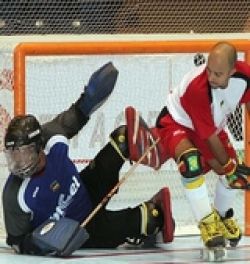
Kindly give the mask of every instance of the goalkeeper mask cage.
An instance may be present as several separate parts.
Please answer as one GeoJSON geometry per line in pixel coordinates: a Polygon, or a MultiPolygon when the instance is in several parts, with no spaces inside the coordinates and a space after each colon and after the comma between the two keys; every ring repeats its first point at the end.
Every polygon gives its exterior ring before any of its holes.
{"type": "Polygon", "coordinates": [[[41,127],[39,123],[35,117],[31,115],[26,115],[24,116],[18,116],[13,119],[9,124],[5,138],[5,154],[9,170],[12,174],[17,176],[21,178],[26,178],[32,176],[37,170],[39,162],[39,153],[42,148],[42,132],[41,127]]]}

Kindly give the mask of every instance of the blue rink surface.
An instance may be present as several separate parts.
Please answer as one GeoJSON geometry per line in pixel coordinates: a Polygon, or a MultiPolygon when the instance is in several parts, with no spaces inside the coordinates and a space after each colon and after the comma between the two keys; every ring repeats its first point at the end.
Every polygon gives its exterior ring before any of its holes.
{"type": "MultiPolygon", "coordinates": [[[[201,242],[199,236],[191,236],[189,237],[176,237],[174,241],[170,244],[158,244],[158,247],[154,249],[134,249],[122,247],[118,249],[108,250],[103,249],[99,250],[92,249],[90,250],[86,249],[77,251],[70,257],[64,258],[46,257],[28,256],[16,255],[10,248],[6,247],[4,241],[1,241],[0,246],[0,264],[62,264],[71,263],[106,264],[143,264],[170,263],[208,263],[201,260],[200,254],[201,246],[201,242]]],[[[243,237],[238,247],[232,249],[228,249],[226,263],[244,263],[242,262],[250,263],[250,237],[243,237]]]]}

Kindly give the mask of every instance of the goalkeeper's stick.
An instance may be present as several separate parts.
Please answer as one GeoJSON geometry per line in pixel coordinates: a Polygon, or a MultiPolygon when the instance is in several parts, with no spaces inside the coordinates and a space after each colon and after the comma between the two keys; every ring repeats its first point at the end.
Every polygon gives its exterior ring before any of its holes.
{"type": "Polygon", "coordinates": [[[133,164],[130,168],[118,182],[111,190],[101,201],[93,210],[88,216],[80,225],[81,227],[85,227],[97,213],[112,197],[116,192],[121,185],[132,175],[136,168],[140,165],[143,160],[152,149],[157,145],[160,140],[160,138],[158,138],[147,148],[143,154],[138,160],[137,162],[133,164]]]}

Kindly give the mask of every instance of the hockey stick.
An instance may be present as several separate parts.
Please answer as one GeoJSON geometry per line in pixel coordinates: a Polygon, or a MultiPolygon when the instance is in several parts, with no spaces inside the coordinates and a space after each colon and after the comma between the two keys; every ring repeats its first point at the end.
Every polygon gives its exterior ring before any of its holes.
{"type": "Polygon", "coordinates": [[[111,190],[101,201],[93,210],[88,216],[80,225],[81,227],[85,227],[97,213],[112,197],[116,192],[121,185],[132,175],[136,168],[140,165],[142,161],[148,154],[158,143],[160,139],[161,138],[158,138],[147,148],[143,154],[138,160],[138,161],[131,166],[131,167],[118,182],[111,190]]]}

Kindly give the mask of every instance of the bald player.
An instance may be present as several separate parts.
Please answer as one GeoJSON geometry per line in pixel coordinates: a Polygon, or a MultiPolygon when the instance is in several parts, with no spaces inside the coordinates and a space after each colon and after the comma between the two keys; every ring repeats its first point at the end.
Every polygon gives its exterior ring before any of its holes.
{"type": "Polygon", "coordinates": [[[242,61],[238,61],[235,47],[227,42],[218,42],[211,50],[206,64],[185,75],[181,82],[168,95],[166,104],[157,119],[156,128],[161,138],[161,143],[164,149],[163,160],[173,158],[177,163],[186,196],[198,225],[204,245],[209,248],[224,246],[229,241],[231,246],[236,246],[241,238],[242,233],[234,217],[233,204],[235,197],[236,189],[245,189],[249,187],[246,176],[239,171],[239,162],[235,151],[229,141],[225,128],[227,116],[235,110],[238,104],[245,104],[250,111],[250,66],[242,61]],[[207,187],[203,176],[211,169],[218,175],[218,179],[215,192],[215,199],[212,205],[209,199],[207,187]]]}

